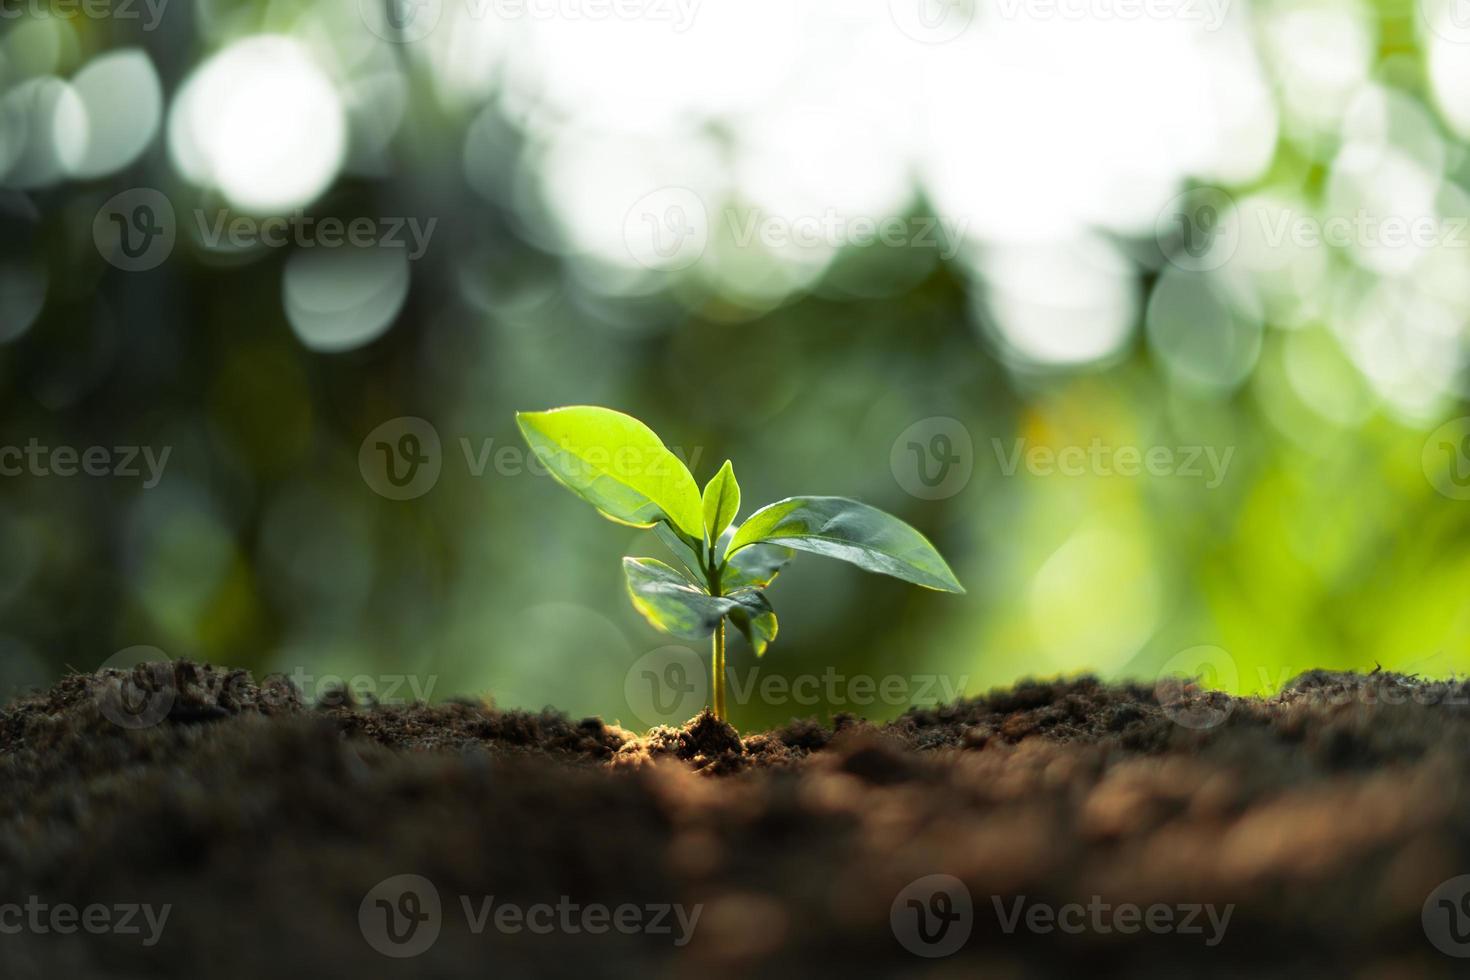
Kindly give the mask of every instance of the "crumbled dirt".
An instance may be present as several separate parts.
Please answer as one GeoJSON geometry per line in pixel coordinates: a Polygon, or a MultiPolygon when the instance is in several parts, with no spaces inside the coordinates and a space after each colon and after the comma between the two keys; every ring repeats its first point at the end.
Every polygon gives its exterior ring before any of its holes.
{"type": "Polygon", "coordinates": [[[1082,679],[1029,683],[875,725],[847,715],[741,736],[708,714],[642,735],[591,719],[508,711],[468,700],[403,708],[354,703],[345,692],[309,706],[287,682],[192,663],[66,678],[51,690],[0,709],[0,977],[656,976],[1230,976],[1386,978],[1465,975],[1465,963],[1435,949],[1420,918],[1432,890],[1470,867],[1470,685],[1389,675],[1303,674],[1274,699],[1238,699],[1185,689],[1160,704],[1154,689],[1082,679]],[[685,944],[673,914],[657,928],[626,932],[573,917],[543,933],[475,918],[489,895],[495,905],[699,909],[685,944]],[[388,958],[365,934],[392,909],[407,915],[423,906],[380,899],[379,882],[403,874],[423,876],[439,895],[438,938],[414,958],[388,958]],[[154,945],[138,934],[40,928],[5,908],[30,902],[63,905],[143,903],[172,910],[154,945]],[[967,940],[951,955],[929,959],[898,933],[925,910],[949,915],[954,906],[904,889],[932,874],[952,875],[970,899],[967,940]],[[1093,908],[1168,906],[1177,923],[1196,905],[1231,914],[1218,932],[1201,909],[1186,929],[1152,931],[1093,908]],[[1008,924],[1015,910],[1081,908],[1068,931],[1008,924]],[[132,730],[112,718],[142,697],[155,722],[132,730]]]}

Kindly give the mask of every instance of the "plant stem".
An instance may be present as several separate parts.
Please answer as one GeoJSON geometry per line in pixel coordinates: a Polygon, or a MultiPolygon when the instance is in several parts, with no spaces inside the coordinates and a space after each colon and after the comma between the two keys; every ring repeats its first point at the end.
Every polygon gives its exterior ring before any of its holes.
{"type": "MultiPolygon", "coordinates": [[[[726,686],[725,665],[725,623],[723,617],[716,627],[712,639],[713,649],[711,675],[713,698],[713,713],[718,721],[727,721],[725,690],[726,686]]],[[[706,540],[700,554],[710,595],[717,597],[721,595],[721,566],[714,553],[714,544],[706,540]]]]}
{"type": "Polygon", "coordinates": [[[722,619],[713,635],[712,682],[713,686],[714,714],[718,721],[727,721],[725,689],[725,624],[722,619]]]}

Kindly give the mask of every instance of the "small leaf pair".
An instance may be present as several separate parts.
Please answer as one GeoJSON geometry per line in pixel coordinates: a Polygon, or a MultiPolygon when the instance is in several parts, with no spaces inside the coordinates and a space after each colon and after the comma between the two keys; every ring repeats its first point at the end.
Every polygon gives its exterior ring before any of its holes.
{"type": "Polygon", "coordinates": [[[777,635],[777,620],[764,591],[797,550],[838,558],[863,568],[944,592],[964,591],[944,560],[920,532],[883,511],[843,497],[794,496],[759,509],[736,528],[742,493],[728,460],[700,492],[691,473],[646,424],[605,407],[577,406],[517,414],[518,425],[533,452],[558,481],[614,522],[654,529],[683,566],[683,572],[653,558],[624,558],[625,575],[633,605],[655,628],[689,640],[714,636],[714,709],[724,719],[724,621],[735,625],[759,657],[777,635]]]}

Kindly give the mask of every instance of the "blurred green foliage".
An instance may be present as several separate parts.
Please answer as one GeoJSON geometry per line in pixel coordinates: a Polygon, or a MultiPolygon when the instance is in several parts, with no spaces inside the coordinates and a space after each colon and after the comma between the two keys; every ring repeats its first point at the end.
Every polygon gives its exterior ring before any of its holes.
{"type": "MultiPolygon", "coordinates": [[[[970,694],[1026,676],[1090,671],[1151,681],[1179,653],[1207,644],[1227,651],[1226,687],[1268,692],[1308,667],[1385,668],[1441,676],[1470,666],[1470,504],[1456,495],[1462,433],[1430,434],[1465,412],[1461,355],[1470,302],[1461,288],[1468,253],[1441,242],[1407,274],[1350,243],[1247,268],[1251,300],[1241,301],[1235,269],[1181,271],[1151,232],[1100,235],[1121,263],[1126,330],[1092,356],[1048,361],[1026,347],[997,242],[968,243],[953,259],[916,246],[851,245],[810,266],[730,241],[726,225],[690,272],[666,275],[579,254],[558,237],[567,203],[530,179],[552,173],[525,105],[483,93],[469,100],[427,49],[391,45],[341,60],[396,74],[405,99],[384,150],[360,150],[306,206],[312,215],[437,218],[432,245],[411,267],[411,286],[380,332],[332,350],[289,303],[356,294],[366,320],[376,309],[351,288],[393,277],[292,266],[302,247],[217,250],[186,239],[192,208],[229,208],[227,196],[181,177],[165,121],[137,159],[104,177],[0,182],[0,447],[169,447],[163,479],[61,477],[29,470],[0,478],[0,681],[11,689],[46,682],[65,666],[88,671],[129,646],[307,677],[412,675],[435,696],[482,694],[506,705],[558,708],[638,723],[623,695],[630,667],[667,642],[627,607],[619,557],[668,554],[647,535],[589,523],[583,506],[527,467],[513,418],[515,409],[603,403],[647,421],[704,482],[733,457],[746,500],[841,493],[886,509],[926,533],[969,591],[947,597],[836,565],[793,563],[772,598],[784,626],[760,676],[904,677],[904,699],[738,700],[731,712],[743,728],[839,710],[892,717],[936,676],[970,694]],[[161,188],[180,215],[180,245],[160,268],[134,274],[112,267],[92,242],[94,217],[111,196],[136,185],[161,188]],[[439,476],[422,495],[390,500],[368,472],[377,430],[405,416],[425,420],[439,439],[439,476]],[[948,472],[939,452],[962,452],[969,477],[937,494],[922,476],[948,472]],[[1124,449],[1168,451],[1169,465],[1127,476],[1124,449]],[[1388,310],[1380,336],[1363,311],[1388,310]]],[[[1349,94],[1311,120],[1272,16],[1287,6],[1256,4],[1239,36],[1264,77],[1275,120],[1261,168],[1225,185],[1239,205],[1277,197],[1318,221],[1339,209],[1348,151],[1365,140],[1432,169],[1436,216],[1463,219],[1468,169],[1459,108],[1431,78],[1431,34],[1409,4],[1340,8],[1368,41],[1358,76],[1343,84],[1382,110],[1355,124],[1349,94]]],[[[304,7],[200,4],[148,34],[118,22],[9,20],[0,47],[0,81],[9,93],[40,77],[68,78],[105,51],[140,46],[157,68],[166,105],[197,65],[233,40],[269,30],[312,37],[304,7]]],[[[1027,282],[1027,303],[1060,298],[1066,323],[1096,315],[1072,265],[1027,282]]],[[[898,213],[922,220],[939,206],[919,192],[898,213]]],[[[756,660],[732,641],[731,667],[745,678],[756,660]]],[[[1370,167],[1365,186],[1391,196],[1400,186],[1370,167]]],[[[25,128],[0,112],[0,137],[16,141],[25,128]]]]}

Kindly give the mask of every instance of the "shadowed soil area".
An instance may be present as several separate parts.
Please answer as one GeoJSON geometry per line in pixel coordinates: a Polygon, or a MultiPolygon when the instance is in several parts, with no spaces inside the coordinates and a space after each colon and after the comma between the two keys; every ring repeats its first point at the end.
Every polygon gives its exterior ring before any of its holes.
{"type": "Polygon", "coordinates": [[[55,688],[0,709],[0,977],[403,977],[1226,976],[1395,978],[1468,975],[1470,963],[1438,950],[1428,933],[1437,927],[1470,954],[1470,905],[1425,903],[1442,883],[1470,870],[1470,684],[1421,682],[1398,675],[1305,674],[1269,700],[1184,691],[1161,706],[1153,688],[1105,685],[1091,678],[1021,685],[875,726],[848,716],[742,736],[708,716],[645,734],[552,713],[507,712],[473,701],[395,708],[350,704],[345,697],[307,706],[286,680],[179,662],[63,679],[55,688]],[[143,904],[154,913],[154,926],[139,912],[121,929],[122,906],[143,904]],[[390,882],[398,875],[420,876],[434,892],[390,882]]]}

